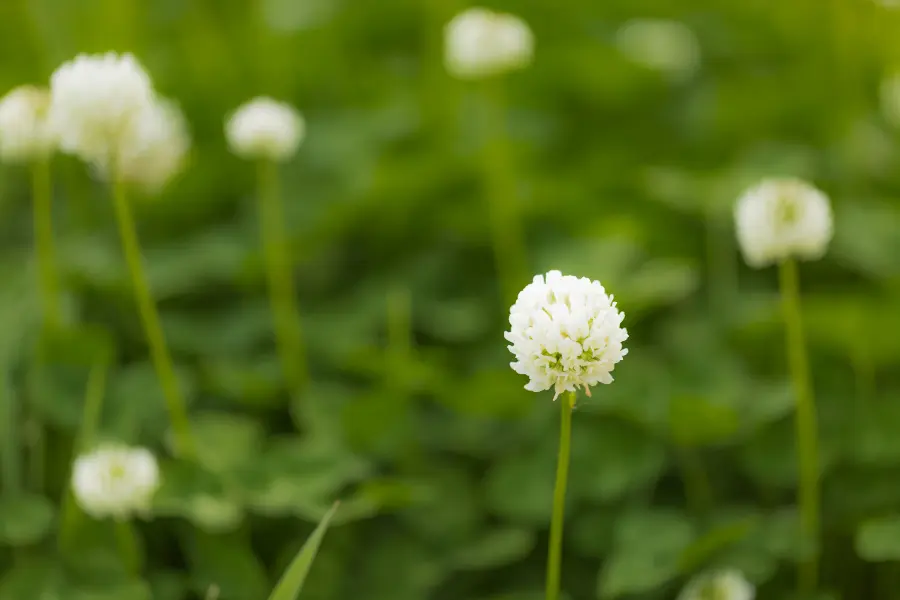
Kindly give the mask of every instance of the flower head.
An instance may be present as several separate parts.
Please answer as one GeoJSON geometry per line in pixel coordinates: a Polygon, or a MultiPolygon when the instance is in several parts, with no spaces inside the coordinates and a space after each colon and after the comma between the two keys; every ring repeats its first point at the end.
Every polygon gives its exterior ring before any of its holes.
{"type": "Polygon", "coordinates": [[[60,148],[65,152],[76,155],[86,162],[105,170],[117,159],[123,138],[134,125],[133,123],[155,99],[154,91],[149,77],[137,60],[130,54],[107,53],[102,55],[81,55],[59,67],[51,77],[51,99],[48,117],[52,128],[59,138],[60,148]]]}
{"type": "Polygon", "coordinates": [[[633,61],[655,70],[666,72],[679,77],[687,76],[697,69],[700,59],[700,48],[694,33],[686,26],[678,21],[647,19],[637,19],[626,22],[616,33],[616,42],[619,50],[633,61]]]}
{"type": "Polygon", "coordinates": [[[599,282],[572,276],[564,276],[558,271],[549,271],[546,276],[538,275],[521,291],[510,311],[510,330],[505,335],[517,360],[510,365],[516,372],[530,377],[525,389],[537,392],[554,388],[554,399],[565,391],[574,391],[581,387],[590,396],[590,387],[598,383],[608,384],[614,381],[611,374],[615,366],[627,353],[622,344],[628,337],[627,331],[621,326],[624,316],[599,282]]]}
{"type": "Polygon", "coordinates": [[[154,456],[149,450],[118,445],[108,445],[78,457],[73,465],[72,488],[76,501],[85,512],[98,519],[109,517],[124,519],[147,511],[160,482],[158,465],[154,456]]]}
{"type": "Polygon", "coordinates": [[[755,593],[754,586],[746,580],[740,572],[732,569],[708,573],[697,576],[689,582],[678,596],[678,600],[753,600],[755,593]]]}
{"type": "Polygon", "coordinates": [[[177,105],[165,99],[159,99],[145,106],[136,116],[122,136],[117,153],[116,167],[116,175],[120,180],[136,184],[151,192],[156,192],[181,170],[190,147],[190,139],[184,117],[177,105]]]}
{"type": "Polygon", "coordinates": [[[816,259],[823,256],[833,233],[832,213],[828,199],[822,192],[802,180],[786,178],[766,180],[745,192],[738,201],[735,208],[736,229],[738,241],[746,261],[750,266],[758,268],[792,257],[803,259],[816,259]]]}
{"type": "Polygon", "coordinates": [[[250,159],[266,159],[276,161],[285,161],[295,154],[305,135],[305,123],[299,112],[291,105],[260,96],[241,106],[229,119],[226,124],[226,136],[232,151],[241,158],[250,159]]]}
{"type": "Polygon", "coordinates": [[[47,121],[47,114],[51,98],[47,90],[31,86],[19,86],[0,99],[0,160],[11,162],[24,162],[45,157],[52,153],[56,141],[47,121]]]}
{"type": "Polygon", "coordinates": [[[445,27],[445,60],[447,68],[452,75],[464,79],[470,79],[487,77],[523,68],[532,61],[534,42],[532,32],[526,23],[514,15],[493,12],[483,8],[471,8],[454,17],[445,27]]]}

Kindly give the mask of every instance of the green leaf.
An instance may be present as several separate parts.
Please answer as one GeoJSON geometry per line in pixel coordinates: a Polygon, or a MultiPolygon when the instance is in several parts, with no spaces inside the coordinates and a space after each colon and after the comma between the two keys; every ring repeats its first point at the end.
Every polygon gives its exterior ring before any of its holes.
{"type": "Polygon", "coordinates": [[[153,510],[158,515],[183,517],[207,532],[222,532],[234,530],[242,521],[244,517],[243,507],[234,494],[217,475],[193,463],[175,462],[166,462],[161,465],[161,475],[162,485],[154,497],[153,510]]]}
{"type": "Polygon", "coordinates": [[[269,585],[264,567],[254,553],[249,541],[244,536],[235,534],[211,534],[196,530],[185,532],[183,542],[191,569],[191,578],[193,590],[201,598],[213,584],[221,590],[221,598],[265,598],[269,585]]]}
{"type": "Polygon", "coordinates": [[[718,553],[744,539],[757,524],[757,518],[749,517],[713,528],[705,533],[684,549],[679,558],[679,570],[683,573],[692,573],[718,553]]]}
{"type": "Polygon", "coordinates": [[[530,529],[514,528],[503,528],[488,531],[477,540],[459,549],[453,562],[458,569],[467,570],[476,570],[500,568],[523,558],[533,549],[535,542],[535,535],[530,529]]]}
{"type": "Polygon", "coordinates": [[[63,572],[60,566],[46,558],[42,557],[24,560],[5,572],[0,580],[0,598],[6,598],[18,600],[62,600],[63,580],[63,572]]]}
{"type": "Polygon", "coordinates": [[[54,521],[55,511],[54,505],[45,497],[33,494],[19,494],[0,497],[0,543],[13,546],[23,546],[37,543],[43,539],[50,533],[54,521]]]}
{"type": "Polygon", "coordinates": [[[670,510],[631,510],[622,515],[616,523],[614,533],[615,544],[612,556],[605,564],[598,578],[598,593],[601,598],[617,598],[627,594],[636,594],[650,591],[671,581],[679,574],[679,559],[695,538],[694,527],[683,514],[670,510]]]}
{"type": "Polygon", "coordinates": [[[676,443],[687,446],[700,446],[718,444],[729,441],[737,432],[739,428],[739,415],[733,407],[722,403],[717,403],[706,397],[677,395],[671,399],[671,423],[672,435],[676,443]]]}
{"type": "Polygon", "coordinates": [[[339,507],[339,501],[335,503],[313,532],[283,575],[270,596],[268,600],[295,600],[299,595],[322,540],[327,530],[330,521],[339,507]]]}
{"type": "Polygon", "coordinates": [[[893,561],[900,560],[900,516],[893,515],[864,521],[857,530],[855,535],[854,544],[857,554],[862,558],[869,561],[893,561]]]}
{"type": "MultiPolygon", "coordinates": [[[[136,440],[144,436],[153,439],[160,439],[168,429],[170,423],[165,400],[155,368],[150,362],[134,363],[121,369],[110,377],[109,388],[104,405],[104,413],[107,417],[104,430],[121,439],[128,441],[136,440]]],[[[183,368],[176,368],[179,389],[186,402],[190,404],[194,396],[196,386],[191,372],[183,368]]]]}
{"type": "Polygon", "coordinates": [[[259,422],[248,417],[222,412],[207,411],[193,414],[191,418],[191,427],[198,451],[197,460],[202,467],[213,473],[222,473],[233,472],[253,461],[261,452],[264,436],[264,430],[259,422]]]}

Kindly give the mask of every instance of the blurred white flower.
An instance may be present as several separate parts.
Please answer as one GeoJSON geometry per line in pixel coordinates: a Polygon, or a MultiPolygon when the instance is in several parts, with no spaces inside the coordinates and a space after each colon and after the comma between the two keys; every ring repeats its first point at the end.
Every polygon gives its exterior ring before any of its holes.
{"type": "Polygon", "coordinates": [[[730,569],[703,574],[694,578],[689,582],[678,596],[678,600],[753,600],[755,596],[755,588],[739,571],[730,569]]]}
{"type": "Polygon", "coordinates": [[[25,162],[46,157],[52,153],[55,147],[55,139],[48,125],[47,114],[50,102],[49,91],[31,86],[19,86],[0,99],[0,160],[11,162],[25,162]]]}
{"type": "Polygon", "coordinates": [[[140,514],[149,510],[153,496],[160,484],[159,470],[155,457],[149,450],[118,445],[106,445],[77,458],[74,464],[72,479],[72,489],[79,506],[88,514],[99,519],[110,517],[118,519],[125,519],[135,514],[140,514]]]}
{"type": "Polygon", "coordinates": [[[178,174],[183,166],[190,146],[190,139],[184,117],[177,105],[165,99],[159,99],[145,107],[132,121],[122,137],[115,163],[116,175],[120,180],[138,185],[150,192],[156,192],[178,174]]]}
{"type": "Polygon", "coordinates": [[[678,21],[645,19],[637,19],[626,22],[616,33],[616,44],[620,51],[633,61],[649,68],[669,73],[678,77],[684,77],[694,72],[700,64],[700,46],[692,30],[678,21]]]}
{"type": "Polygon", "coordinates": [[[792,257],[809,260],[822,258],[833,235],[833,220],[829,200],[823,193],[808,183],[798,179],[781,178],[765,180],[747,191],[739,198],[735,207],[735,217],[737,238],[746,262],[752,267],[760,268],[792,257]]]}
{"type": "Polygon", "coordinates": [[[530,380],[524,389],[537,392],[553,388],[555,400],[563,391],[575,391],[581,386],[590,397],[590,387],[598,383],[608,384],[613,381],[611,374],[615,366],[627,353],[622,344],[628,337],[627,331],[621,326],[624,316],[617,308],[612,296],[607,294],[600,283],[589,279],[563,275],[558,271],[550,271],[544,276],[538,275],[520,293],[510,312],[510,329],[504,336],[512,345],[508,347],[517,360],[510,365],[516,372],[528,376],[530,380]]]}
{"type": "Polygon", "coordinates": [[[452,75],[464,79],[487,77],[526,67],[532,61],[534,41],[532,32],[526,23],[514,15],[493,12],[483,8],[471,8],[455,16],[445,27],[445,60],[447,69],[452,75]]]}
{"type": "Polygon", "coordinates": [[[241,158],[250,159],[266,159],[276,161],[285,161],[296,153],[305,135],[305,123],[300,113],[293,106],[265,97],[258,97],[241,106],[228,120],[225,127],[227,140],[232,151],[241,158]]]}
{"type": "Polygon", "coordinates": [[[887,121],[894,127],[900,127],[900,73],[894,73],[884,78],[880,86],[880,103],[881,111],[887,121]]]}
{"type": "Polygon", "coordinates": [[[81,55],[59,67],[51,76],[51,98],[49,116],[51,126],[58,137],[61,150],[76,155],[86,162],[105,170],[116,160],[124,135],[134,127],[133,122],[155,99],[150,78],[132,55],[108,53],[101,55],[81,55]]]}

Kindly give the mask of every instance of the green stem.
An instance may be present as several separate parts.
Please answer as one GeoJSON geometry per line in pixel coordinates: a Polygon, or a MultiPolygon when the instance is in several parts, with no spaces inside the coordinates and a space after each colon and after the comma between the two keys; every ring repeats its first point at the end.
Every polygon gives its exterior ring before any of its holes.
{"type": "Polygon", "coordinates": [[[560,592],[560,579],[566,490],[570,457],[571,437],[571,424],[572,412],[576,399],[576,392],[571,392],[567,398],[560,399],[561,413],[560,440],[557,467],[556,481],[554,491],[547,569],[546,590],[546,600],[557,600],[560,592]]]}
{"type": "Polygon", "coordinates": [[[196,452],[188,418],[185,402],[180,390],[159,318],[144,271],[139,243],[124,184],[118,181],[113,184],[113,196],[118,225],[124,254],[130,273],[140,316],[148,342],[153,363],[161,384],[174,434],[175,447],[176,453],[186,458],[192,458],[196,452]]]}
{"type": "Polygon", "coordinates": [[[126,520],[115,520],[115,535],[118,547],[127,573],[134,576],[140,572],[140,555],[136,535],[130,522],[126,520]]]}
{"type": "Polygon", "coordinates": [[[815,590],[818,578],[817,551],[819,531],[819,468],[818,464],[816,411],[810,377],[802,326],[800,303],[799,280],[796,262],[789,258],[781,263],[779,273],[786,332],[787,351],[796,399],[796,430],[798,450],[799,478],[799,500],[801,516],[801,532],[806,543],[811,544],[811,556],[800,564],[799,583],[801,593],[810,593],[815,590]]]}
{"type": "Polygon", "coordinates": [[[711,311],[720,321],[724,319],[733,303],[734,296],[737,289],[737,274],[732,235],[724,226],[723,221],[712,206],[706,215],[707,251],[707,267],[709,280],[709,302],[711,311]]]}
{"type": "MultiPolygon", "coordinates": [[[[106,386],[109,363],[109,357],[103,356],[90,368],[85,394],[82,419],[81,425],[74,444],[74,453],[75,457],[87,451],[94,442],[101,415],[106,386]]],[[[71,485],[67,485],[62,504],[62,516],[58,536],[58,547],[62,551],[70,547],[75,532],[82,514],[76,503],[71,489],[71,485]]]]}
{"type": "Polygon", "coordinates": [[[506,104],[502,80],[487,82],[487,121],[488,137],[485,144],[484,162],[487,198],[496,265],[505,304],[513,304],[526,277],[526,255],[516,202],[515,175],[511,162],[509,141],[505,126],[506,104]]]}
{"type": "Polygon", "coordinates": [[[52,215],[52,186],[49,159],[36,160],[32,167],[32,181],[34,228],[34,235],[38,261],[39,276],[45,323],[54,328],[61,320],[58,279],[55,262],[52,215]]]}
{"type": "Polygon", "coordinates": [[[29,453],[28,485],[32,491],[39,492],[43,490],[45,476],[46,448],[46,440],[45,431],[42,423],[37,418],[31,418],[26,425],[26,431],[29,453]]]}
{"type": "Polygon", "coordinates": [[[261,233],[271,308],[275,322],[275,335],[284,374],[293,392],[302,391],[307,379],[306,353],[303,346],[299,313],[295,303],[296,293],[282,206],[277,164],[271,161],[262,160],[258,165],[259,204],[261,233]]]}
{"type": "Polygon", "coordinates": [[[13,496],[21,492],[20,447],[18,426],[19,420],[17,396],[10,387],[8,374],[5,369],[0,368],[0,416],[0,440],[3,444],[2,451],[2,479],[4,494],[13,496]]]}
{"type": "Polygon", "coordinates": [[[681,468],[685,491],[689,506],[697,515],[704,515],[713,504],[712,487],[702,461],[695,448],[676,444],[676,453],[677,461],[681,468]]]}

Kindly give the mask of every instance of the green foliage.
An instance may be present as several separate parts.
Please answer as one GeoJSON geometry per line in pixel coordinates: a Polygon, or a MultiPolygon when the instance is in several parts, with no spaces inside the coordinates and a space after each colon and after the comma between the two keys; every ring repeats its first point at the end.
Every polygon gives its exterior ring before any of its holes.
{"type": "Polygon", "coordinates": [[[536,31],[535,64],[505,80],[506,107],[489,107],[480,87],[449,78],[442,66],[442,27],[466,3],[455,0],[304,1],[39,0],[0,3],[0,93],[22,83],[44,83],[56,65],[82,51],[133,50],[163,93],[178,100],[192,125],[193,155],[185,174],[157,198],[133,198],[143,255],[199,450],[195,462],[174,460],[169,419],[141,328],[107,190],[70,156],[54,158],[54,219],[65,319],[59,328],[41,327],[32,245],[30,192],[25,168],[0,165],[0,598],[19,600],[194,600],[217,588],[220,600],[267,598],[308,535],[340,497],[341,506],[306,578],[301,598],[532,600],[541,595],[557,445],[557,407],[511,370],[502,333],[507,324],[492,248],[481,147],[494,110],[510,135],[511,185],[532,273],[553,268],[601,280],[626,315],[629,354],[614,372],[616,382],[577,398],[562,573],[565,598],[667,600],[693,575],[707,568],[738,567],[758,588],[758,598],[793,598],[796,565],[815,551],[823,558],[820,598],[887,597],[900,548],[900,380],[900,214],[895,127],[878,110],[878,82],[896,63],[898,15],[874,2],[777,2],[512,0],[488,4],[521,14],[536,31]],[[800,541],[793,395],[786,368],[782,320],[774,273],[743,268],[733,237],[731,204],[744,187],[771,173],[809,177],[833,198],[836,236],[824,260],[800,265],[803,314],[819,412],[823,535],[816,548],[800,541]],[[311,381],[304,390],[291,390],[279,362],[263,267],[252,166],[228,154],[222,119],[257,93],[295,103],[307,118],[308,136],[296,157],[280,169],[289,239],[311,381]],[[87,441],[110,439],[148,446],[160,457],[163,482],[147,520],[134,523],[144,561],[140,574],[125,572],[111,523],[76,518],[69,546],[57,548],[65,496],[89,384],[108,362],[102,417],[87,441]],[[636,63],[616,49],[616,31],[626,20],[650,16],[680,19],[696,33],[702,53],[698,72],[679,80],[636,63]]]}

